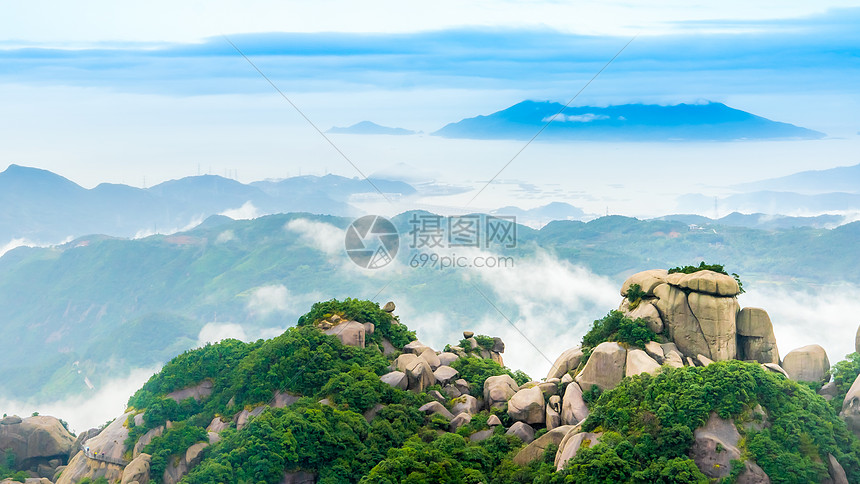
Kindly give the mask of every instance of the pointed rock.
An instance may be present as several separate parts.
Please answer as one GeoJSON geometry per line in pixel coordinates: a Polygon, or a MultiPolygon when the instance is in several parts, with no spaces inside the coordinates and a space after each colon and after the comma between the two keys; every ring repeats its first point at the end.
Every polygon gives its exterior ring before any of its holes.
{"type": "Polygon", "coordinates": [[[562,404],[561,418],[564,425],[574,425],[583,421],[589,414],[589,410],[583,399],[582,391],[580,387],[577,383],[573,382],[567,386],[563,399],[562,404]]]}
{"type": "Polygon", "coordinates": [[[580,346],[578,346],[564,351],[555,361],[549,371],[546,378],[561,378],[569,372],[577,369],[583,357],[583,353],[580,346]]]}

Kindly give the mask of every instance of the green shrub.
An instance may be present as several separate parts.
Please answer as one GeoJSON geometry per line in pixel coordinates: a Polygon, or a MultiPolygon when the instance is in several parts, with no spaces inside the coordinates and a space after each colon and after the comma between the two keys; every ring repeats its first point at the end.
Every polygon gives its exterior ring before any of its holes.
{"type": "Polygon", "coordinates": [[[471,384],[471,394],[479,398],[483,398],[483,391],[484,381],[491,376],[496,376],[506,374],[511,376],[519,385],[531,380],[528,376],[521,371],[513,372],[490,359],[479,358],[473,356],[469,356],[465,358],[460,358],[451,363],[451,367],[457,370],[462,378],[471,384]]]}
{"type": "Polygon", "coordinates": [[[649,329],[646,322],[641,319],[632,320],[619,311],[614,310],[602,319],[594,321],[592,327],[584,336],[581,344],[584,350],[594,348],[602,342],[614,341],[642,348],[648,342],[657,339],[656,333],[649,329]]]}
{"type": "Polygon", "coordinates": [[[630,309],[634,309],[638,306],[642,299],[646,294],[646,292],[642,290],[640,284],[632,284],[625,293],[623,296],[627,298],[630,309]]]}
{"type": "Polygon", "coordinates": [[[830,371],[837,388],[837,395],[831,400],[831,404],[836,412],[841,411],[846,394],[860,373],[860,353],[855,352],[846,356],[846,359],[836,363],[831,367],[830,371]]]}
{"type": "Polygon", "coordinates": [[[298,319],[297,326],[312,325],[333,315],[337,315],[344,319],[357,321],[363,323],[373,323],[375,327],[374,335],[368,335],[366,339],[367,343],[380,343],[383,337],[388,339],[395,347],[399,348],[416,339],[416,334],[401,324],[392,324],[396,319],[390,314],[382,310],[376,302],[347,298],[343,301],[333,300],[315,303],[309,312],[298,319]]]}

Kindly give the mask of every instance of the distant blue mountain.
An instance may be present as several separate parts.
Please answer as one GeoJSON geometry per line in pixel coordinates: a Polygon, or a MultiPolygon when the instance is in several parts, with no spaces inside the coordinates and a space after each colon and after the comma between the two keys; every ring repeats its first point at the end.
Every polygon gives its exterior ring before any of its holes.
{"type": "MultiPolygon", "coordinates": [[[[784,214],[788,213],[817,214],[860,210],[860,194],[839,192],[823,193],[810,195],[791,192],[758,191],[732,195],[718,199],[718,206],[721,212],[730,211],[749,213],[784,214]]],[[[713,212],[714,206],[714,198],[700,194],[686,194],[677,198],[677,205],[684,210],[705,213],[713,212]]]]}
{"type": "Polygon", "coordinates": [[[348,127],[333,127],[328,130],[327,133],[346,134],[377,135],[379,134],[386,135],[407,135],[416,134],[416,132],[402,128],[381,126],[370,121],[363,121],[348,127]]]}
{"type": "Polygon", "coordinates": [[[492,212],[493,215],[512,216],[517,217],[518,223],[529,224],[535,223],[543,224],[555,220],[579,220],[586,216],[584,210],[564,202],[552,202],[546,205],[527,210],[512,206],[506,206],[492,212]]]}
{"type": "Polygon", "coordinates": [[[800,227],[829,228],[843,224],[846,220],[845,216],[832,214],[826,214],[809,217],[795,217],[760,213],[744,214],[737,212],[733,212],[728,215],[715,219],[693,214],[678,214],[663,216],[653,220],[676,221],[699,226],[713,225],[750,228],[768,230],[782,230],[800,227]]]}
{"type": "Polygon", "coordinates": [[[381,191],[388,194],[410,195],[415,193],[415,188],[404,182],[379,179],[363,180],[332,175],[295,177],[277,181],[265,181],[246,184],[219,176],[204,175],[172,180],[144,189],[124,185],[103,183],[92,189],[86,189],[61,176],[45,170],[12,164],[0,176],[0,232],[0,247],[13,239],[21,238],[40,243],[56,243],[68,238],[97,233],[124,237],[147,231],[173,230],[251,202],[260,215],[276,213],[299,212],[344,216],[356,215],[360,212],[348,203],[351,195],[381,191]]]}
{"type": "Polygon", "coordinates": [[[600,107],[579,106],[566,108],[560,115],[563,105],[553,102],[524,101],[504,110],[488,115],[469,118],[447,125],[431,134],[448,138],[491,139],[530,139],[552,119],[538,139],[561,140],[670,141],[675,140],[705,140],[726,141],[748,139],[815,139],[823,137],[823,133],[785,123],[774,121],[729,107],[721,103],[693,104],[681,104],[669,106],[634,104],[600,107]]]}
{"type": "Polygon", "coordinates": [[[831,168],[832,169],[805,171],[782,177],[741,184],[734,186],[741,189],[787,191],[807,193],[826,192],[839,192],[860,193],[860,164],[851,166],[831,168]]]}

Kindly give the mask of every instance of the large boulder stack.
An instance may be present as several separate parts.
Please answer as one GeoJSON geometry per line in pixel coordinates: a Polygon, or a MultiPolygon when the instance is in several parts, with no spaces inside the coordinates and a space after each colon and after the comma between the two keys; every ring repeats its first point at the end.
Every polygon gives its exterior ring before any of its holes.
{"type": "Polygon", "coordinates": [[[808,345],[791,351],[785,356],[781,366],[792,380],[798,381],[815,382],[826,382],[831,378],[829,373],[830,365],[825,349],[818,345],[808,345]]]}
{"type": "Polygon", "coordinates": [[[44,416],[35,416],[23,418],[12,416],[0,419],[0,455],[4,463],[13,458],[15,467],[19,469],[28,469],[44,477],[52,477],[56,468],[67,463],[74,446],[75,439],[56,417],[44,416]]]}
{"type": "Polygon", "coordinates": [[[0,420],[0,454],[6,463],[7,455],[14,456],[16,468],[38,471],[40,466],[44,468],[52,468],[46,477],[52,477],[53,469],[68,462],[69,454],[73,448],[75,439],[56,417],[38,416],[22,418],[16,416],[6,417],[0,420]]]}
{"type": "Polygon", "coordinates": [[[779,355],[771,321],[766,312],[758,308],[740,308],[737,298],[741,288],[733,277],[708,270],[702,270],[690,274],[678,273],[669,274],[666,270],[649,270],[632,275],[622,284],[621,293],[625,297],[619,309],[628,317],[633,319],[642,318],[655,333],[663,335],[675,344],[682,361],[678,363],[673,356],[657,363],[682,366],[687,357],[696,358],[699,354],[711,361],[720,361],[732,359],[753,360],[762,363],[779,364],[779,355]],[[634,284],[639,286],[638,297],[632,301],[626,297],[634,284]]]}
{"type": "Polygon", "coordinates": [[[656,306],[661,315],[667,335],[685,355],[694,355],[701,354],[715,361],[734,359],[737,353],[736,330],[736,317],[740,307],[735,296],[739,293],[738,284],[732,277],[710,271],[700,271],[690,274],[671,274],[667,276],[666,283],[656,287],[654,293],[657,298],[656,306]]]}

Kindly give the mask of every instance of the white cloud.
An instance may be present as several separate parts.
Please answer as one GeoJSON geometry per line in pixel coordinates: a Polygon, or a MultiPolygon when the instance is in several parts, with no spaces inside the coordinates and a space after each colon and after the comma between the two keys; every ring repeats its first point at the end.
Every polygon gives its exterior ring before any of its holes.
{"type": "Polygon", "coordinates": [[[576,122],[587,123],[592,121],[609,119],[609,116],[605,115],[600,115],[592,113],[587,113],[579,115],[570,115],[558,114],[544,118],[541,122],[547,122],[551,121],[556,122],[576,122]]]}
{"type": "Polygon", "coordinates": [[[793,349],[812,344],[818,344],[824,347],[832,364],[843,359],[845,355],[854,351],[855,334],[860,323],[860,287],[848,283],[836,285],[822,286],[805,285],[785,286],[767,286],[752,288],[738,298],[743,307],[760,307],[767,311],[772,321],[781,358],[793,349]]]}
{"type": "Polygon", "coordinates": [[[226,230],[220,233],[217,237],[215,241],[216,243],[221,244],[236,240],[235,233],[231,230],[226,230]]]}
{"type": "Polygon", "coordinates": [[[188,231],[200,225],[203,221],[203,217],[199,216],[191,219],[187,224],[182,227],[175,227],[164,229],[159,229],[155,227],[138,230],[132,238],[133,239],[140,239],[156,235],[171,235],[176,233],[188,231]]]}
{"type": "Polygon", "coordinates": [[[503,305],[516,304],[520,318],[513,321],[513,315],[505,314],[515,323],[516,329],[499,313],[489,306],[488,316],[478,323],[473,331],[493,336],[500,336],[506,342],[505,365],[513,369],[522,369],[535,379],[543,378],[556,357],[568,348],[578,345],[593,321],[603,316],[620,303],[617,284],[584,268],[559,259],[540,249],[533,258],[517,259],[515,268],[499,269],[486,269],[475,271],[482,282],[490,286],[494,293],[486,295],[490,302],[502,309],[503,305]]]}
{"type": "Polygon", "coordinates": [[[0,258],[9,251],[22,246],[32,246],[33,243],[23,238],[15,238],[10,241],[6,244],[0,247],[0,258]]]}
{"type": "Polygon", "coordinates": [[[291,297],[290,293],[285,285],[269,285],[260,287],[253,290],[246,306],[250,313],[259,315],[266,316],[274,312],[283,312],[288,310],[291,297]]]}
{"type": "Polygon", "coordinates": [[[245,220],[257,218],[261,215],[258,209],[253,204],[251,201],[247,201],[239,208],[225,210],[219,214],[235,220],[245,220]]]}
{"type": "Polygon", "coordinates": [[[234,323],[222,323],[210,322],[203,326],[198,335],[198,345],[202,346],[208,343],[216,343],[225,339],[237,339],[243,341],[248,341],[247,335],[244,329],[241,325],[234,323]]]}
{"type": "Polygon", "coordinates": [[[99,426],[109,420],[121,415],[125,409],[128,399],[155,373],[159,371],[159,367],[132,370],[128,376],[108,381],[95,391],[81,396],[70,397],[62,400],[43,402],[22,402],[6,400],[0,400],[0,407],[3,413],[19,415],[25,417],[37,412],[66,420],[73,431],[79,433],[88,429],[99,426]]]}
{"type": "Polygon", "coordinates": [[[331,224],[303,219],[300,218],[291,220],[285,225],[285,229],[299,234],[302,242],[310,246],[318,249],[330,256],[341,255],[345,255],[344,242],[345,232],[331,224]]]}

